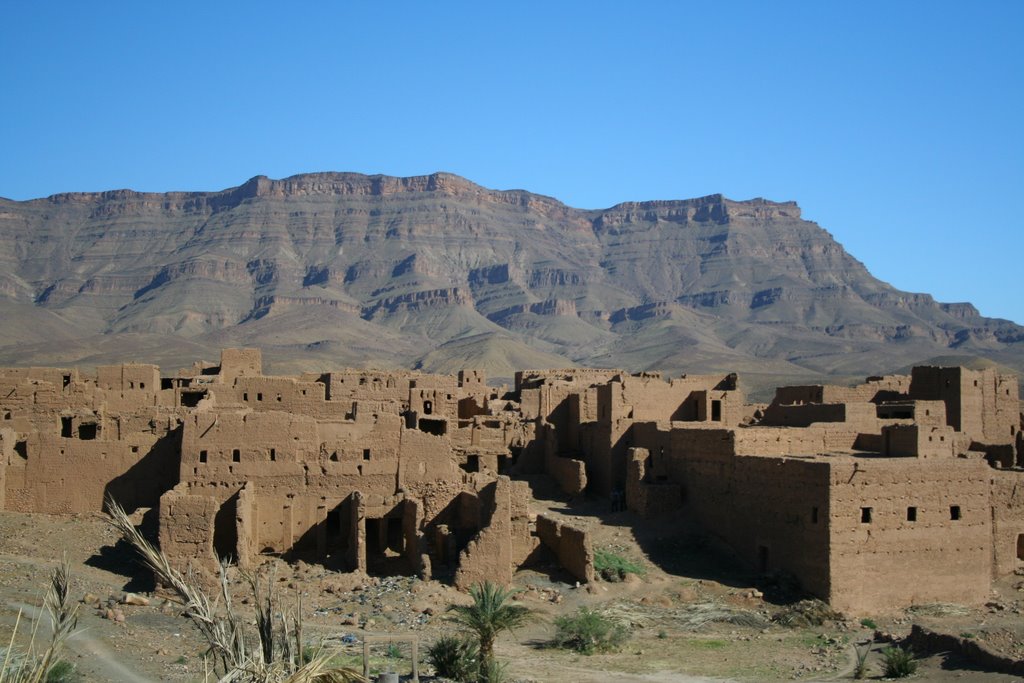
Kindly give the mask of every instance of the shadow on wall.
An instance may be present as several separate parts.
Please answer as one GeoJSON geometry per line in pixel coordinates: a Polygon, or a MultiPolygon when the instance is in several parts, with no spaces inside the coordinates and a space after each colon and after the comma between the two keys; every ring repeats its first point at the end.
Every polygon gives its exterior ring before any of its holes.
{"type": "Polygon", "coordinates": [[[104,488],[104,499],[111,498],[119,503],[128,514],[142,507],[158,510],[160,497],[175,486],[179,480],[181,441],[183,428],[179,426],[156,441],[148,452],[128,470],[113,479],[104,488]]]}

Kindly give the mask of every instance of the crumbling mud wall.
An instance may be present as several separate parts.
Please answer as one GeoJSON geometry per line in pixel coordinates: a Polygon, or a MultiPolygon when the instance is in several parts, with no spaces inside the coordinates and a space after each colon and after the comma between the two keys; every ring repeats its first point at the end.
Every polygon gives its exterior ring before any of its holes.
{"type": "Polygon", "coordinates": [[[594,580],[594,552],[589,534],[584,530],[540,514],[537,519],[537,535],[543,545],[550,549],[558,559],[560,565],[574,577],[583,582],[590,582],[594,580]]]}
{"type": "Polygon", "coordinates": [[[647,448],[630,448],[630,458],[628,478],[625,493],[626,507],[643,518],[647,519],[669,515],[679,510],[683,503],[682,487],[680,483],[669,482],[667,477],[654,476],[652,470],[652,456],[647,448]]]}
{"type": "Polygon", "coordinates": [[[453,584],[462,589],[487,581],[505,584],[511,583],[513,571],[526,559],[536,543],[529,532],[527,508],[528,489],[524,482],[513,482],[502,476],[481,490],[481,516],[480,531],[461,552],[453,584]]]}
{"type": "Polygon", "coordinates": [[[1005,576],[1024,569],[1024,483],[1021,470],[996,470],[990,472],[992,484],[991,499],[992,523],[993,572],[996,577],[1005,576]]]}

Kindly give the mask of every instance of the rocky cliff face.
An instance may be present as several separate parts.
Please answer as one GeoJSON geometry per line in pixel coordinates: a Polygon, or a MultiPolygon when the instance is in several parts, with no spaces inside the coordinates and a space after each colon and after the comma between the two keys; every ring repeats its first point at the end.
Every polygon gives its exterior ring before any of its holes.
{"type": "Polygon", "coordinates": [[[262,176],[223,192],[147,194],[125,191],[65,194],[24,202],[0,201],[0,310],[7,322],[0,333],[0,362],[74,364],[133,357],[174,365],[227,344],[259,344],[280,370],[350,364],[416,365],[441,370],[451,365],[478,365],[504,376],[514,367],[582,363],[668,371],[734,369],[789,376],[878,372],[940,355],[983,356],[1016,368],[1024,367],[1024,329],[1010,322],[982,318],[970,304],[938,304],[929,295],[901,292],[876,279],[821,227],[802,219],[795,203],[730,200],[718,195],[689,200],[624,203],[605,210],[583,211],[526,191],[491,191],[451,174],[406,178],[323,172],[273,181],[262,176]]]}

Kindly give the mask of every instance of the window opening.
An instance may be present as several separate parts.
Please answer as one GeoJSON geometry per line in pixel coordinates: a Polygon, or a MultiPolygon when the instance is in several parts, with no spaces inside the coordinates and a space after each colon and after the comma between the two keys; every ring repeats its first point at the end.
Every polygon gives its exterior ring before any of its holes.
{"type": "Polygon", "coordinates": [[[1024,534],[1018,534],[1017,538],[1016,551],[1017,559],[1024,562],[1024,534]]]}
{"type": "Polygon", "coordinates": [[[97,438],[98,430],[98,425],[94,423],[90,424],[80,424],[78,430],[79,439],[84,440],[93,440],[97,438]]]}
{"type": "Polygon", "coordinates": [[[819,520],[819,508],[815,505],[811,510],[811,524],[817,524],[819,520]]]}
{"type": "Polygon", "coordinates": [[[71,381],[71,376],[70,374],[66,374],[62,376],[63,383],[63,387],[67,387],[70,385],[71,381]]]}
{"type": "Polygon", "coordinates": [[[363,461],[367,461],[371,459],[371,450],[369,449],[363,449],[363,461]]]}
{"type": "Polygon", "coordinates": [[[950,519],[954,521],[958,521],[962,518],[961,507],[958,505],[950,506],[950,519]]]}
{"type": "Polygon", "coordinates": [[[199,462],[202,463],[206,463],[208,460],[208,451],[206,450],[201,450],[199,454],[199,462]]]}
{"type": "Polygon", "coordinates": [[[271,448],[269,452],[270,460],[272,461],[276,461],[276,450],[275,448],[271,448]]]}
{"type": "Polygon", "coordinates": [[[16,441],[14,448],[15,453],[23,459],[26,460],[28,459],[27,446],[27,441],[16,441]]]}
{"type": "Polygon", "coordinates": [[[432,401],[424,401],[423,408],[424,410],[424,414],[428,415],[432,415],[432,401]]]}
{"type": "Polygon", "coordinates": [[[73,434],[73,419],[70,417],[61,417],[61,437],[66,438],[72,438],[73,434]]]}
{"type": "Polygon", "coordinates": [[[240,462],[240,449],[233,449],[232,454],[232,461],[238,463],[236,462],[240,462]]]}
{"type": "Polygon", "coordinates": [[[913,506],[907,508],[906,517],[907,521],[912,522],[917,522],[917,508],[913,506]]]}
{"type": "Polygon", "coordinates": [[[872,507],[861,507],[861,523],[871,523],[872,519],[872,507]]]}
{"type": "Polygon", "coordinates": [[[206,395],[205,391],[190,391],[181,393],[181,405],[184,407],[196,407],[198,404],[206,395]]]}

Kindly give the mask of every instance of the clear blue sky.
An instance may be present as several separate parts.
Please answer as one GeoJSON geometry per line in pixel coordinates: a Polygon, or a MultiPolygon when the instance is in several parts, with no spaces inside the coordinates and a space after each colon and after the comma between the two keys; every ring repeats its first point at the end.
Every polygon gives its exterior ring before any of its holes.
{"type": "Polygon", "coordinates": [[[146,191],[223,189],[261,173],[273,177],[328,169],[410,176],[444,169],[496,189],[523,188],[590,209],[628,200],[684,198],[720,192],[730,197],[795,200],[881,278],[905,290],[930,292],[943,301],[973,301],[984,314],[1024,322],[1020,240],[1024,163],[1024,2],[538,2],[355,2],[285,3],[4,2],[0,48],[0,196],[21,200],[66,191],[129,188],[146,191]]]}

